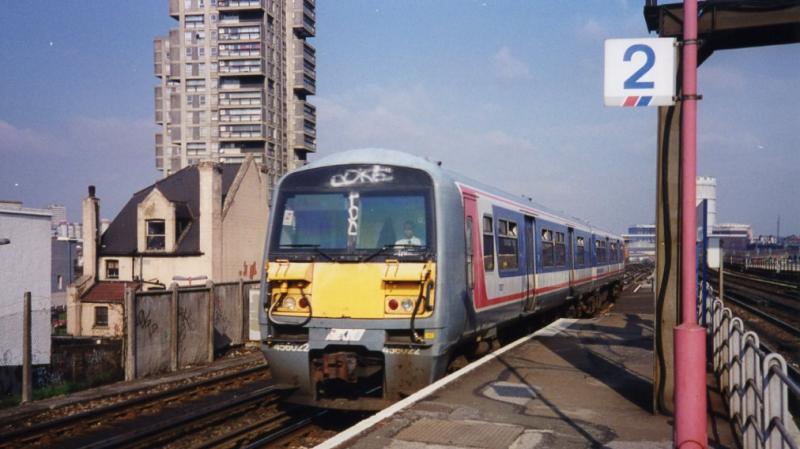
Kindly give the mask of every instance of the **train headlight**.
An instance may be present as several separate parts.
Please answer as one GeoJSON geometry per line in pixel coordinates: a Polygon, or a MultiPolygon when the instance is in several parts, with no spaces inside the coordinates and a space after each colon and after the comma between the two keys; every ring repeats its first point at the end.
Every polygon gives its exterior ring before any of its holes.
{"type": "Polygon", "coordinates": [[[299,307],[302,309],[307,309],[309,306],[309,302],[307,298],[303,297],[298,302],[299,307]]]}
{"type": "Polygon", "coordinates": [[[288,297],[283,300],[282,304],[282,308],[292,311],[296,310],[297,306],[297,304],[295,299],[290,297],[288,297]]]}
{"type": "Polygon", "coordinates": [[[399,305],[398,301],[395,299],[389,299],[388,304],[388,308],[392,311],[398,310],[397,309],[399,305]]]}
{"type": "Polygon", "coordinates": [[[402,308],[404,312],[411,313],[414,305],[413,299],[407,298],[402,300],[401,305],[402,308]]]}

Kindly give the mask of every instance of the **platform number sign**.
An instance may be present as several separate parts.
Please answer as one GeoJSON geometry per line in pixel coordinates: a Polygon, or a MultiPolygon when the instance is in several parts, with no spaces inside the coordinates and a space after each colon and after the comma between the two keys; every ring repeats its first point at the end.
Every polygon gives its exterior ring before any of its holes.
{"type": "Polygon", "coordinates": [[[677,56],[676,38],[641,38],[639,39],[609,39],[605,41],[604,58],[604,101],[606,106],[640,107],[645,106],[662,106],[673,105],[676,92],[677,56]]]}

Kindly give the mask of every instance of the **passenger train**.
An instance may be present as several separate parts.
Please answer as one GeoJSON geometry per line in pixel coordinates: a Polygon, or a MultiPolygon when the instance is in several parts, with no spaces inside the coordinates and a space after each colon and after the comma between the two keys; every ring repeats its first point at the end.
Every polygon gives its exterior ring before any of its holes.
{"type": "Polygon", "coordinates": [[[503,326],[519,326],[522,320],[559,308],[593,307],[599,297],[618,292],[623,272],[623,241],[619,236],[597,230],[584,222],[548,210],[523,197],[506,193],[452,172],[426,159],[395,151],[370,149],[342,152],[316,161],[283,177],[276,188],[268,230],[261,290],[261,317],[262,347],[276,382],[296,387],[290,401],[328,408],[377,410],[443,377],[453,356],[462,348],[495,338],[503,326]]]}

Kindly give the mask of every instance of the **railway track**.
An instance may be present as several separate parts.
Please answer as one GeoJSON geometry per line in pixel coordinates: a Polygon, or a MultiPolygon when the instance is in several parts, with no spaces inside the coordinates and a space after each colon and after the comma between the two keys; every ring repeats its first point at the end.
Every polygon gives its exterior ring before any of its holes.
{"type": "Polygon", "coordinates": [[[264,445],[300,427],[310,423],[313,415],[294,409],[285,410],[280,408],[280,401],[286,391],[274,386],[269,386],[216,402],[200,408],[186,412],[167,420],[160,420],[149,425],[136,428],[124,433],[111,436],[80,447],[87,449],[126,449],[160,447],[212,448],[240,447],[244,444],[251,445],[264,445]]]}
{"type": "Polygon", "coordinates": [[[201,397],[213,395],[242,385],[269,381],[268,368],[264,365],[252,367],[154,392],[133,392],[123,395],[121,399],[111,398],[98,398],[102,405],[65,413],[60,415],[58,409],[25,414],[5,419],[0,428],[0,449],[37,446],[46,447],[57,439],[67,438],[129,421],[139,416],[153,414],[159,410],[201,397]]]}

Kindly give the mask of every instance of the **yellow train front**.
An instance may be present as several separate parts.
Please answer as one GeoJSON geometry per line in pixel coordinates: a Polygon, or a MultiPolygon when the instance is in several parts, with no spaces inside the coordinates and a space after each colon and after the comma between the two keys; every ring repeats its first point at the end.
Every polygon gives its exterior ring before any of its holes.
{"type": "Polygon", "coordinates": [[[516,198],[466,179],[422,158],[385,150],[357,150],[332,155],[287,175],[279,183],[273,201],[265,253],[265,268],[261,291],[261,335],[273,378],[277,383],[297,387],[290,401],[328,408],[377,410],[410,394],[443,376],[455,347],[496,336],[499,327],[595,293],[619,280],[622,264],[603,250],[604,264],[588,250],[581,265],[575,265],[576,248],[570,247],[560,259],[558,241],[549,246],[541,239],[564,228],[572,242],[581,242],[590,249],[613,238],[557,219],[546,212],[516,203],[516,198]],[[564,262],[564,267],[546,265],[549,260],[564,262]]]}

